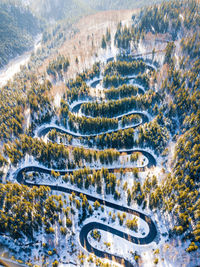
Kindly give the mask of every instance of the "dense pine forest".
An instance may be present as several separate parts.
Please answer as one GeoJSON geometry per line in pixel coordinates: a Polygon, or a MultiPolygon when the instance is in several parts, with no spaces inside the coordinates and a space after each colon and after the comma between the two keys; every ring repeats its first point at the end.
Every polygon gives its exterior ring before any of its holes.
{"type": "MultiPolygon", "coordinates": [[[[20,71],[0,91],[0,246],[19,266],[23,263],[29,266],[58,266],[68,264],[83,266],[197,266],[200,262],[200,200],[199,196],[200,158],[200,8],[198,0],[165,1],[165,2],[145,7],[131,14],[129,23],[119,22],[112,28],[107,26],[100,38],[98,49],[90,63],[90,67],[80,68],[80,56],[72,60],[71,51],[63,52],[62,48],[68,48],[65,42],[78,36],[78,30],[73,26],[69,35],[65,35],[71,22],[66,22],[66,3],[62,6],[60,1],[41,1],[41,9],[36,12],[38,19],[31,12],[35,7],[36,2],[27,1],[26,8],[7,3],[0,5],[0,16],[5,23],[0,24],[0,66],[6,64],[11,57],[19,54],[30,47],[35,35],[43,31],[40,49],[32,53],[27,65],[21,67],[20,71]],[[54,20],[62,19],[62,22],[48,26],[40,16],[51,16],[52,9],[56,9],[54,20]]],[[[81,1],[68,1],[71,12],[78,5],[76,17],[99,10],[116,9],[136,7],[134,1],[105,1],[87,1],[89,5],[88,10],[81,1]]],[[[73,51],[78,52],[82,39],[77,44],[73,43],[73,51]]],[[[94,47],[94,38],[87,34],[88,50],[90,41],[94,47]]],[[[8,259],[2,254],[0,259],[5,260],[5,266],[8,259]]]]}
{"type": "Polygon", "coordinates": [[[0,68],[7,64],[9,60],[21,54],[25,51],[29,49],[33,46],[34,37],[40,33],[40,28],[38,19],[31,13],[28,9],[21,6],[16,6],[11,4],[5,3],[0,3],[0,22],[1,20],[0,29],[0,68]]]}

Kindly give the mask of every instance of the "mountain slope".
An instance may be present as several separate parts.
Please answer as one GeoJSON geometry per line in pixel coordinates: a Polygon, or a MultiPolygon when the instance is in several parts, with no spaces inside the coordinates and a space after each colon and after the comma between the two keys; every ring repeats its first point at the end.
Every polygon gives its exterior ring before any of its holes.
{"type": "Polygon", "coordinates": [[[33,41],[33,37],[39,32],[39,28],[37,19],[32,15],[30,11],[24,8],[10,4],[0,4],[0,22],[1,20],[0,27],[0,69],[4,65],[8,63],[9,59],[10,59],[22,53],[30,47],[31,47],[33,41]]]}
{"type": "MultiPolygon", "coordinates": [[[[164,2],[160,0],[151,0],[147,2],[146,0],[139,1],[135,0],[122,0],[124,1],[118,0],[64,0],[66,1],[60,0],[29,0],[28,3],[34,12],[35,12],[39,15],[48,19],[59,20],[64,18],[69,19],[80,17],[80,16],[89,14],[96,11],[115,9],[127,9],[141,7],[155,3],[164,2]]],[[[27,4],[27,1],[24,2],[27,4]]]]}

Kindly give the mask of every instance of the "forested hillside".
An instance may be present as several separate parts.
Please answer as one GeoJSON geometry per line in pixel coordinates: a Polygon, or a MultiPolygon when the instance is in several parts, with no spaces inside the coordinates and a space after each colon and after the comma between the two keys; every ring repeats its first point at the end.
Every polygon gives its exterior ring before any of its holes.
{"type": "Polygon", "coordinates": [[[33,46],[33,42],[34,38],[40,31],[38,21],[28,9],[21,6],[17,6],[12,4],[0,3],[0,68],[8,63],[9,59],[13,58],[18,55],[22,54],[24,51],[33,46]]]}
{"type": "Polygon", "coordinates": [[[75,18],[92,13],[98,11],[114,9],[125,9],[142,7],[150,4],[155,3],[161,2],[161,0],[148,1],[148,2],[144,0],[140,1],[132,0],[122,0],[124,1],[116,0],[118,1],[112,0],[109,1],[105,0],[64,0],[66,1],[58,0],[30,0],[29,3],[33,10],[40,15],[48,19],[60,20],[63,19],[70,19],[75,18]]]}
{"type": "MultiPolygon", "coordinates": [[[[114,24],[107,24],[100,35],[98,55],[93,49],[95,39],[94,28],[100,30],[104,21],[96,22],[95,27],[86,26],[86,46],[93,51],[91,55],[91,65],[86,68],[84,52],[82,56],[84,67],[79,69],[81,60],[78,56],[72,60],[71,53],[78,53],[83,41],[75,30],[67,36],[60,23],[55,24],[51,34],[44,34],[41,46],[31,57],[29,62],[0,92],[0,245],[14,255],[19,262],[32,266],[54,267],[67,264],[82,266],[112,266],[117,263],[124,267],[143,266],[153,267],[158,266],[196,267],[200,265],[200,112],[200,5],[198,0],[168,1],[162,4],[149,6],[132,15],[123,24],[120,19],[114,24]],[[60,41],[68,37],[72,39],[72,46],[64,45],[66,49],[59,50],[60,41]],[[56,51],[55,55],[49,53],[53,47],[56,51]],[[68,73],[72,66],[74,67],[72,76],[68,73]],[[44,57],[48,59],[42,66],[44,57]]],[[[120,8],[122,1],[86,1],[89,5],[87,9],[84,1],[41,1],[41,14],[52,20],[67,18],[67,2],[72,14],[80,15],[79,11],[91,12],[95,9],[120,8]]],[[[122,3],[131,5],[129,0],[122,3]]],[[[31,0],[27,4],[33,4],[31,0]]]]}

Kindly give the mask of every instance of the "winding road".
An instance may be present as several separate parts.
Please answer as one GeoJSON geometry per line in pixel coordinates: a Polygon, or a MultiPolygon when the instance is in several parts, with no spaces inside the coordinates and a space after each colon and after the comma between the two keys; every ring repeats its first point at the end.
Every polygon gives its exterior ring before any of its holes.
{"type": "MultiPolygon", "coordinates": [[[[56,125],[53,125],[51,124],[40,127],[37,132],[37,136],[40,137],[44,136],[45,135],[49,132],[54,129],[58,132],[63,133],[70,135],[74,137],[94,137],[99,135],[108,133],[117,132],[117,131],[131,128],[135,128],[144,123],[149,122],[149,118],[145,113],[137,111],[133,111],[133,112],[128,113],[128,115],[139,115],[141,118],[141,122],[137,123],[136,124],[123,127],[111,130],[104,131],[92,134],[83,134],[77,133],[68,129],[63,128],[65,127],[60,127],[56,125]]],[[[118,116],[119,119],[123,117],[123,116],[127,114],[123,114],[123,115],[118,116]]],[[[79,103],[78,105],[80,105],[79,103]]]]}
{"type": "MultiPolygon", "coordinates": [[[[141,120],[139,123],[133,124],[127,126],[121,127],[119,127],[115,129],[110,129],[106,131],[102,131],[97,133],[87,134],[85,134],[79,133],[55,124],[46,124],[40,127],[37,131],[36,136],[40,137],[44,136],[49,132],[54,129],[60,133],[64,133],[70,135],[74,137],[94,137],[103,134],[105,134],[120,131],[118,130],[123,130],[131,128],[136,128],[142,124],[149,122],[149,118],[148,114],[143,111],[133,110],[132,111],[124,113],[120,115],[114,117],[112,116],[108,116],[108,118],[115,118],[119,120],[121,120],[123,116],[138,115],[140,116],[141,120]]],[[[79,101],[78,101],[74,103],[70,106],[70,109],[71,113],[78,113],[80,109],[81,111],[81,106],[86,103],[90,103],[92,99],[87,99],[79,101]]],[[[144,89],[139,88],[139,93],[144,93],[144,89]]],[[[93,118],[93,117],[82,114],[83,115],[87,118],[93,118]]],[[[101,79],[96,81],[95,82],[95,83],[101,81],[101,79]]],[[[129,78],[132,79],[134,78],[129,78]]]]}
{"type": "MultiPolygon", "coordinates": [[[[88,236],[89,232],[95,229],[100,229],[111,233],[115,235],[125,239],[133,243],[142,245],[151,243],[156,237],[157,233],[155,224],[151,218],[143,213],[125,206],[119,205],[115,203],[107,201],[103,195],[104,198],[100,198],[86,193],[82,193],[87,197],[88,201],[92,201],[93,202],[98,201],[100,204],[113,209],[131,214],[136,216],[140,218],[146,222],[148,226],[149,230],[148,234],[141,238],[134,236],[128,234],[103,223],[97,222],[90,222],[83,225],[81,229],[79,237],[81,246],[86,249],[90,253],[94,253],[97,257],[106,258],[113,260],[127,267],[132,267],[133,265],[127,260],[119,256],[111,254],[105,251],[102,251],[93,247],[88,240],[88,236]]],[[[72,189],[72,188],[60,186],[61,185],[43,184],[33,183],[29,182],[24,179],[24,173],[33,172],[33,171],[51,175],[51,169],[43,167],[33,166],[27,166],[17,170],[14,175],[18,183],[27,185],[28,186],[48,186],[53,190],[61,192],[70,194],[73,192],[76,196],[80,196],[81,191],[72,189]]],[[[57,131],[71,135],[74,137],[78,137],[95,136],[100,134],[118,131],[119,129],[107,131],[101,133],[84,135],[70,131],[71,130],[55,125],[45,125],[38,129],[36,136],[41,137],[45,136],[48,132],[55,128],[57,131]]],[[[156,166],[156,160],[154,156],[150,153],[142,149],[136,149],[123,149],[118,151],[121,153],[126,152],[127,154],[131,154],[134,152],[140,152],[148,159],[148,163],[143,167],[138,167],[139,171],[143,171],[147,168],[152,168],[150,167],[156,166]]],[[[143,112],[135,111],[131,111],[127,115],[136,114],[141,117],[141,122],[135,125],[131,125],[131,126],[127,128],[134,128],[141,124],[149,121],[149,116],[143,112]]],[[[87,101],[78,102],[70,106],[71,112],[76,112],[80,109],[82,104],[92,100],[87,101]]],[[[79,169],[70,169],[66,170],[54,170],[60,173],[60,175],[73,174],[73,170],[74,171],[79,169]]],[[[110,172],[114,172],[114,170],[128,167],[119,166],[118,168],[114,167],[107,168],[110,172]]],[[[100,79],[91,83],[91,87],[96,87],[101,80],[100,79]]],[[[91,171],[99,170],[102,168],[91,168],[91,171]]],[[[122,114],[116,118],[121,118],[127,114],[122,114]]]]}
{"type": "MultiPolygon", "coordinates": [[[[107,258],[113,261],[113,257],[116,262],[123,264],[127,267],[131,267],[133,266],[130,262],[119,256],[111,254],[107,252],[101,251],[93,247],[89,242],[87,237],[90,231],[96,229],[100,229],[111,233],[127,240],[133,243],[142,245],[151,243],[155,239],[157,232],[155,224],[150,217],[136,210],[105,200],[106,199],[96,197],[89,194],[84,193],[88,200],[93,202],[98,201],[101,205],[137,216],[143,220],[148,224],[149,230],[148,234],[142,238],[135,237],[124,232],[102,223],[96,222],[91,222],[84,225],[81,229],[79,238],[81,244],[88,252],[93,253],[98,257],[107,258]]],[[[51,188],[51,190],[57,191],[69,194],[73,192],[76,196],[80,196],[81,191],[69,188],[56,185],[42,184],[28,182],[23,178],[23,174],[34,171],[51,175],[51,169],[33,166],[27,166],[16,171],[15,177],[19,184],[23,184],[29,186],[47,186],[51,188]]],[[[147,168],[151,168],[151,167],[156,165],[156,161],[154,157],[148,152],[143,150],[137,149],[139,150],[123,150],[119,152],[128,152],[126,153],[138,152],[142,153],[147,157],[148,161],[147,168]]],[[[60,173],[60,175],[73,174],[73,169],[71,170],[54,170],[60,173]]],[[[117,169],[120,169],[121,167],[117,168],[108,168],[109,172],[112,172],[117,169]]],[[[99,168],[94,168],[90,171],[97,170],[102,170],[99,168]]],[[[142,171],[146,168],[141,166],[140,171],[142,171]]]]}

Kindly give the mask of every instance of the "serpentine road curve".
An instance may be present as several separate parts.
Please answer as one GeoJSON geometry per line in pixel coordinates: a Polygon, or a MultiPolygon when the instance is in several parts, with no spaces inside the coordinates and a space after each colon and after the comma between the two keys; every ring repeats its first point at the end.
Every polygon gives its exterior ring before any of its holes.
{"type": "MultiPolygon", "coordinates": [[[[45,136],[47,133],[54,129],[59,132],[62,133],[64,133],[70,135],[74,137],[94,137],[103,134],[109,133],[116,132],[120,130],[123,130],[131,128],[136,128],[141,125],[145,123],[149,122],[149,118],[148,114],[142,111],[138,111],[132,110],[134,111],[127,112],[120,115],[114,117],[120,120],[123,116],[132,115],[138,115],[141,117],[141,121],[140,122],[133,125],[131,125],[115,129],[111,129],[109,130],[91,134],[83,134],[72,131],[69,129],[52,124],[47,124],[43,126],[40,127],[37,131],[37,132],[36,136],[41,137],[45,136]]],[[[70,108],[71,112],[74,113],[79,113],[77,112],[81,109],[81,105],[87,103],[91,102],[91,100],[83,100],[72,104],[70,108]]],[[[94,118],[92,117],[83,115],[87,118],[94,118]]],[[[113,118],[112,117],[108,117],[111,118],[113,118]]]]}
{"type": "MultiPolygon", "coordinates": [[[[43,126],[38,129],[37,134],[38,137],[41,137],[45,135],[49,132],[54,129],[59,132],[62,133],[64,133],[70,135],[74,137],[94,137],[103,134],[117,132],[117,131],[131,128],[135,128],[141,125],[142,124],[149,122],[149,118],[145,113],[137,111],[132,111],[134,112],[129,112],[128,115],[139,115],[141,118],[141,122],[137,123],[136,124],[123,127],[112,130],[112,129],[106,131],[98,132],[100,133],[89,134],[85,134],[77,133],[66,128],[58,126],[58,125],[48,124],[43,126]]],[[[124,114],[119,116],[117,117],[120,118],[124,116],[124,114]]]]}
{"type": "MultiPolygon", "coordinates": [[[[120,205],[107,201],[101,198],[95,197],[89,194],[83,193],[87,198],[88,200],[93,202],[98,201],[102,205],[124,212],[134,215],[142,219],[147,223],[149,228],[149,232],[146,236],[142,238],[138,238],[104,224],[97,222],[91,222],[84,225],[81,229],[79,239],[80,237],[80,243],[88,252],[93,253],[98,257],[105,258],[112,260],[114,259],[117,262],[127,267],[132,267],[133,265],[128,261],[119,256],[114,255],[107,252],[104,252],[92,247],[87,238],[89,232],[94,229],[100,229],[111,233],[127,240],[133,243],[142,245],[151,243],[155,239],[157,232],[155,224],[150,217],[136,210],[120,205]]],[[[76,190],[69,188],[56,185],[42,184],[33,183],[25,181],[23,177],[23,173],[34,171],[47,174],[51,174],[51,169],[34,166],[27,166],[17,170],[15,174],[15,177],[19,184],[23,184],[29,186],[48,186],[53,190],[61,192],[71,194],[72,192],[76,194],[74,195],[80,196],[81,191],[76,190]]],[[[126,152],[129,154],[133,152],[138,152],[143,153],[148,160],[147,169],[156,165],[156,161],[154,157],[148,152],[144,150],[138,149],[133,149],[131,150],[122,150],[119,152],[126,152]]],[[[70,170],[56,170],[61,175],[72,174],[74,170],[72,169],[70,170]]],[[[117,169],[120,169],[121,167],[117,168],[108,168],[109,172],[112,172],[117,169]]],[[[146,168],[141,166],[140,171],[142,171],[146,168]]],[[[93,170],[100,170],[100,168],[94,168],[93,170]]]]}
{"type": "MultiPolygon", "coordinates": [[[[94,253],[97,257],[106,258],[113,260],[127,267],[132,267],[133,265],[128,261],[119,256],[111,254],[107,252],[99,250],[93,247],[89,242],[87,237],[90,231],[94,229],[100,229],[111,233],[127,240],[133,243],[142,245],[151,243],[155,239],[157,234],[157,230],[155,224],[152,219],[143,213],[125,206],[122,206],[112,202],[110,202],[102,198],[99,198],[86,193],[82,193],[87,197],[88,200],[93,202],[98,201],[102,205],[124,212],[134,215],[140,218],[146,222],[149,228],[149,231],[147,235],[141,238],[136,237],[119,230],[112,227],[99,222],[91,222],[86,224],[82,226],[79,237],[81,246],[86,249],[89,253],[94,253]]],[[[53,190],[61,192],[70,194],[73,192],[78,196],[80,196],[81,191],[76,190],[69,188],[56,185],[43,184],[33,183],[26,181],[23,174],[34,171],[47,174],[51,174],[52,170],[44,167],[32,166],[27,166],[17,170],[14,175],[18,183],[23,184],[29,186],[48,186],[53,190]]],[[[69,134],[75,137],[94,136],[105,133],[110,132],[119,131],[119,129],[109,131],[96,134],[86,135],[79,134],[63,128],[56,125],[45,125],[38,129],[36,136],[41,137],[45,136],[47,133],[53,129],[55,129],[60,132],[69,134]]],[[[143,171],[147,168],[151,168],[152,166],[156,166],[156,160],[152,154],[142,149],[123,149],[118,152],[125,152],[128,154],[135,152],[140,152],[149,160],[145,167],[138,167],[139,171],[143,171]]],[[[145,113],[137,111],[133,111],[128,113],[129,115],[134,114],[138,114],[142,119],[140,123],[131,126],[126,128],[135,128],[141,124],[149,121],[149,117],[145,113]]],[[[82,104],[91,101],[87,100],[85,101],[79,102],[72,104],[70,108],[72,112],[77,112],[80,108],[82,104]]],[[[77,169],[70,169],[66,170],[54,170],[60,173],[60,175],[71,174],[77,169]]],[[[123,167],[113,168],[114,167],[107,168],[109,172],[113,172],[114,170],[128,167],[123,167]]],[[[91,85],[95,86],[101,81],[99,80],[91,85]]],[[[99,170],[102,168],[91,168],[91,170],[99,170]]],[[[118,118],[122,118],[123,115],[118,116],[118,118]]]]}

